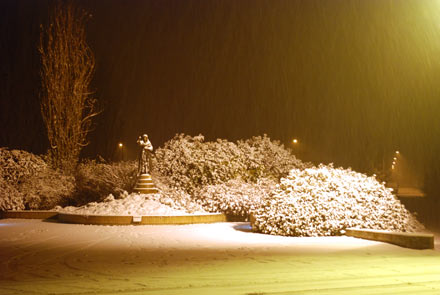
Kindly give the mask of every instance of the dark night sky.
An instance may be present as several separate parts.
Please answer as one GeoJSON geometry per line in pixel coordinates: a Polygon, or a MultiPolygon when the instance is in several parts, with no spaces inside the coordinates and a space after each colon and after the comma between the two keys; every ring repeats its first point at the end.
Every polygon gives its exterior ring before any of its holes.
{"type": "MultiPolygon", "coordinates": [[[[379,166],[383,158],[389,167],[395,149],[399,149],[418,172],[438,175],[440,134],[440,1],[416,0],[388,1],[384,0],[260,1],[165,0],[145,1],[75,1],[93,15],[87,27],[89,43],[96,56],[97,64],[93,87],[103,111],[95,121],[96,129],[89,137],[91,143],[83,152],[89,156],[99,154],[111,158],[119,141],[125,142],[127,155],[135,155],[137,136],[146,131],[156,147],[180,132],[192,135],[204,134],[208,140],[223,138],[234,140],[264,134],[288,144],[293,137],[300,139],[299,156],[316,161],[332,162],[364,171],[379,166]]],[[[44,152],[47,146],[39,110],[39,59],[36,48],[39,34],[39,24],[45,21],[50,1],[18,0],[2,0],[0,4],[1,16],[1,134],[0,145],[25,149],[39,153],[44,152]]]]}

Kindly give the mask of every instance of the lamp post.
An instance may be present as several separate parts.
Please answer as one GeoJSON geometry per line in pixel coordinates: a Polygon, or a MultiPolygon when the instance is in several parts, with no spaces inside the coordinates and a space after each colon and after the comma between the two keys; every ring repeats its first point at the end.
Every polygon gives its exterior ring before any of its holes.
{"type": "Polygon", "coordinates": [[[120,152],[119,151],[120,155],[120,160],[123,161],[124,159],[123,150],[124,146],[123,143],[119,142],[121,143],[118,143],[118,148],[120,152]]]}
{"type": "Polygon", "coordinates": [[[291,142],[292,142],[294,155],[297,157],[299,157],[300,150],[299,147],[300,147],[299,144],[299,140],[297,138],[293,138],[291,142]]]}
{"type": "Polygon", "coordinates": [[[396,186],[396,192],[398,192],[399,188],[399,173],[401,173],[398,163],[399,162],[398,160],[400,157],[400,151],[398,150],[395,151],[395,155],[393,158],[392,166],[391,166],[393,178],[395,182],[396,186]]]}

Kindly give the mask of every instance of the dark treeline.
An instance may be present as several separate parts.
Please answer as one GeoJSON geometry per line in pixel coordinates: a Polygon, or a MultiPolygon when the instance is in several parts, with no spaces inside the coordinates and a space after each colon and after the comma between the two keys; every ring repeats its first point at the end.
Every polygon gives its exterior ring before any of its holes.
{"type": "MultiPolygon", "coordinates": [[[[85,157],[100,155],[108,159],[118,159],[117,142],[124,142],[124,158],[135,158],[137,149],[135,138],[146,131],[156,147],[181,132],[193,135],[201,133],[209,140],[220,138],[235,140],[265,133],[294,148],[299,157],[316,162],[331,162],[365,172],[390,171],[394,150],[400,151],[415,178],[421,179],[429,191],[438,191],[440,142],[440,85],[440,33],[438,26],[440,7],[431,1],[349,1],[236,1],[172,0],[136,1],[74,1],[93,15],[87,26],[89,44],[96,55],[97,65],[93,85],[102,113],[96,118],[94,131],[89,135],[90,145],[82,152],[85,157]],[[299,138],[299,145],[292,146],[291,138],[299,138]]],[[[0,122],[1,126],[0,145],[42,153],[48,148],[39,108],[39,58],[37,50],[40,24],[46,22],[51,1],[3,0],[0,4],[1,43],[0,122]]]]}

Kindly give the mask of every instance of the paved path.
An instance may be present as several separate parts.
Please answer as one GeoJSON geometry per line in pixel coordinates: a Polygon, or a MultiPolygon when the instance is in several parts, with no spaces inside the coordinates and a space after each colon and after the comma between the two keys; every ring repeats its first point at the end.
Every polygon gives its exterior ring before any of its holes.
{"type": "Polygon", "coordinates": [[[412,250],[382,243],[347,237],[309,238],[280,237],[251,233],[246,223],[226,223],[173,226],[94,226],[52,223],[36,220],[7,220],[0,220],[0,294],[226,294],[440,294],[440,250],[412,250]]]}

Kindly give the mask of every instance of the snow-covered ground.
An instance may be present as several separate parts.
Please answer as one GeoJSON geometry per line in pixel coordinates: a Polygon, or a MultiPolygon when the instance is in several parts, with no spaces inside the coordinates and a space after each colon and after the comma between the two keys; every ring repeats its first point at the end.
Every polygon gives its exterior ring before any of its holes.
{"type": "Polygon", "coordinates": [[[201,214],[207,214],[201,207],[193,208],[188,213],[188,210],[177,204],[170,198],[165,197],[159,194],[141,194],[133,193],[131,194],[125,194],[122,199],[115,199],[111,194],[102,202],[94,202],[78,207],[70,206],[62,208],[60,206],[55,208],[56,211],[76,214],[91,215],[129,215],[140,216],[159,215],[163,216],[176,215],[201,214]]]}
{"type": "Polygon", "coordinates": [[[411,250],[392,245],[342,236],[338,237],[300,238],[265,235],[250,232],[248,223],[221,223],[173,226],[169,225],[153,226],[100,226],[65,224],[36,220],[2,219],[0,223],[0,294],[233,294],[440,294],[440,252],[436,250],[411,250]]]}

